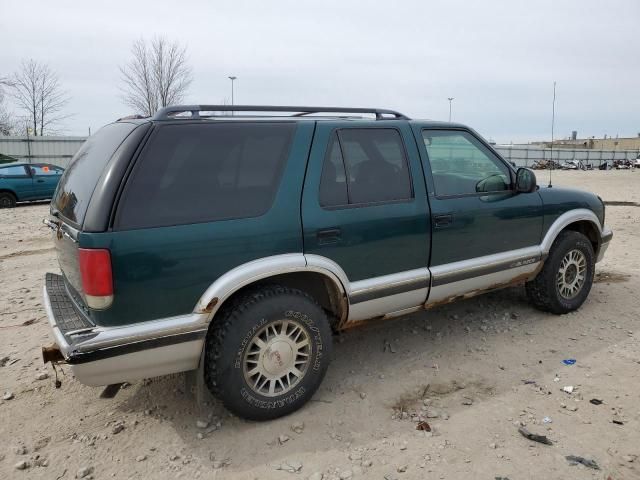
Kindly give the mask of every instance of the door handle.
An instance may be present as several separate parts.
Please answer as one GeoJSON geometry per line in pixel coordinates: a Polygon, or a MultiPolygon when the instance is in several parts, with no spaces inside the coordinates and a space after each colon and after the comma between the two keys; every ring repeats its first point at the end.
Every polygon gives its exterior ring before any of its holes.
{"type": "Polygon", "coordinates": [[[46,181],[42,179],[38,179],[37,182],[38,183],[43,183],[46,181]]]}
{"type": "Polygon", "coordinates": [[[453,215],[451,214],[443,214],[441,215],[436,215],[433,217],[435,226],[437,228],[441,228],[446,227],[452,224],[453,220],[453,215]]]}
{"type": "Polygon", "coordinates": [[[318,230],[316,236],[317,234],[318,244],[320,245],[324,245],[337,243],[341,238],[341,229],[337,228],[330,228],[328,229],[318,230]]]}

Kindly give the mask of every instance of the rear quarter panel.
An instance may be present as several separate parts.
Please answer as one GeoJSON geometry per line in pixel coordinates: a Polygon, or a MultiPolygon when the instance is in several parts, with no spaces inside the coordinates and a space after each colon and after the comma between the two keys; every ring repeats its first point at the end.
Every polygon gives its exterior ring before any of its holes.
{"type": "Polygon", "coordinates": [[[116,326],[184,314],[191,312],[202,294],[217,278],[238,265],[263,257],[285,253],[302,252],[302,232],[300,212],[300,202],[307,159],[314,127],[312,122],[301,122],[297,128],[289,156],[273,206],[267,213],[260,217],[165,227],[102,233],[80,233],[79,246],[90,248],[107,248],[111,250],[114,280],[114,303],[108,310],[91,312],[92,319],[97,325],[116,326]]]}

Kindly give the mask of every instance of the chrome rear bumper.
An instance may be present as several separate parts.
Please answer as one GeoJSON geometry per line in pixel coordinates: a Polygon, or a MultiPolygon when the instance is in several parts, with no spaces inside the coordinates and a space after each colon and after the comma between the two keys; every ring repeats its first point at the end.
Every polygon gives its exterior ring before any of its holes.
{"type": "Polygon", "coordinates": [[[105,385],[179,372],[197,368],[203,347],[208,325],[207,314],[191,314],[118,327],[100,327],[91,325],[88,321],[82,328],[76,328],[82,320],[82,315],[69,296],[61,293],[60,289],[64,284],[61,275],[47,274],[47,281],[43,291],[45,309],[54,337],[56,345],[64,359],[80,382],[89,385],[105,385]]]}

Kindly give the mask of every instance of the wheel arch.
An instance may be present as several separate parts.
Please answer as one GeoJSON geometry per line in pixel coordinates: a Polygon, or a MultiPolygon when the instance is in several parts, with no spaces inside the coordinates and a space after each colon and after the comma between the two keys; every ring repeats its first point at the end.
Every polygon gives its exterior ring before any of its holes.
{"type": "Polygon", "coordinates": [[[216,314],[235,297],[260,284],[275,283],[288,287],[302,290],[311,295],[322,307],[333,315],[338,322],[344,322],[348,315],[348,281],[340,267],[324,257],[310,258],[301,253],[272,256],[252,261],[234,268],[217,279],[203,294],[194,308],[194,313],[206,314],[209,323],[215,320],[216,314]]]}
{"type": "Polygon", "coordinates": [[[547,232],[544,237],[541,246],[541,250],[544,255],[548,254],[554,241],[561,232],[567,230],[576,231],[585,235],[590,241],[593,247],[595,255],[597,256],[601,243],[602,228],[598,219],[593,211],[586,209],[577,209],[566,212],[556,219],[547,232]]]}
{"type": "Polygon", "coordinates": [[[13,196],[16,201],[18,201],[19,200],[17,194],[13,191],[11,189],[5,188],[0,188],[0,194],[3,193],[7,193],[13,196]]]}

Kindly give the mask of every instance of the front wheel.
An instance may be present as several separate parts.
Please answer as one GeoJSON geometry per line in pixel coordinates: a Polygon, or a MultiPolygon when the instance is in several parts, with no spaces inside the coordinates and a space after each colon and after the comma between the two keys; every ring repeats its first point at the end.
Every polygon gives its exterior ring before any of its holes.
{"type": "Polygon", "coordinates": [[[563,231],[558,235],[551,248],[549,255],[542,269],[532,281],[526,283],[526,292],[529,299],[536,308],[558,314],[563,314],[576,310],[584,303],[592,286],[595,268],[595,257],[593,247],[588,238],[581,233],[573,231],[563,231]]]}
{"type": "Polygon", "coordinates": [[[311,398],[323,379],[329,363],[331,346],[331,330],[325,313],[312,297],[301,291],[275,285],[259,287],[241,296],[222,312],[220,318],[215,319],[207,338],[205,357],[205,379],[209,388],[214,395],[221,399],[227,409],[241,417],[252,420],[268,420],[288,414],[298,409],[311,398]]]}

